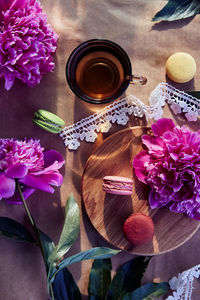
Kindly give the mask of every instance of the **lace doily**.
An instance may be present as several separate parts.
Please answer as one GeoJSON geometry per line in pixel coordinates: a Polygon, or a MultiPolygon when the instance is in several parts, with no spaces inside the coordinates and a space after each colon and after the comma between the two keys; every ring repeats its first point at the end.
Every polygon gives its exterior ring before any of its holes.
{"type": "Polygon", "coordinates": [[[162,108],[167,101],[171,108],[174,114],[184,113],[188,121],[196,121],[198,116],[200,115],[200,104],[199,100],[173,87],[166,83],[160,83],[152,92],[149,98],[149,102],[150,106],[146,105],[139,99],[132,95],[117,101],[100,110],[96,113],[72,125],[63,128],[59,133],[65,144],[70,150],[76,150],[80,145],[80,141],[93,142],[96,140],[98,132],[108,132],[112,125],[113,122],[124,126],[128,123],[130,114],[140,118],[144,116],[148,119],[152,118],[156,120],[162,117],[163,112],[162,108]]]}
{"type": "Polygon", "coordinates": [[[166,300],[191,300],[193,287],[193,283],[194,279],[199,277],[200,275],[200,265],[196,265],[196,266],[179,274],[178,277],[174,277],[169,281],[170,287],[172,290],[176,290],[173,293],[173,295],[166,298],[166,300]]]}

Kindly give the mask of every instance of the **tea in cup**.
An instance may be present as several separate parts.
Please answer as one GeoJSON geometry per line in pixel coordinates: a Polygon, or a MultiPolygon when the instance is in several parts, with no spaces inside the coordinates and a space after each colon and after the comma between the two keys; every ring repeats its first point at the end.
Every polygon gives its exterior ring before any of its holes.
{"type": "Polygon", "coordinates": [[[82,100],[92,103],[101,104],[113,101],[114,100],[124,93],[130,83],[140,84],[143,85],[148,81],[145,77],[141,76],[132,75],[132,70],[130,60],[126,52],[117,44],[111,41],[98,39],[94,39],[85,42],[81,44],[73,51],[68,60],[66,68],[66,75],[68,83],[73,92],[82,100]]]}

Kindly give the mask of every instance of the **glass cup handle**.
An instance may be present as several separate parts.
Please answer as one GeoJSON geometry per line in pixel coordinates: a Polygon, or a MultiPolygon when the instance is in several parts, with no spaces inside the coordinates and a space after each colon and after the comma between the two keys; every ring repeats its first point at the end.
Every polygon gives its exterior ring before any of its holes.
{"type": "Polygon", "coordinates": [[[147,83],[147,78],[143,76],[137,75],[130,75],[129,78],[130,83],[133,84],[139,85],[143,85],[147,83]]]}

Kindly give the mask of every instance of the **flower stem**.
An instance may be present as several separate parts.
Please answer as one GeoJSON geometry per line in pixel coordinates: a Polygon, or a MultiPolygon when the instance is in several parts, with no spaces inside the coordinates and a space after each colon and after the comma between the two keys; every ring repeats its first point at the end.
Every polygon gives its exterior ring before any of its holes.
{"type": "Polygon", "coordinates": [[[52,300],[55,300],[55,297],[54,296],[52,284],[50,284],[50,291],[52,298],[52,300]]]}
{"type": "Polygon", "coordinates": [[[18,182],[18,188],[22,201],[27,214],[29,218],[30,222],[33,227],[35,227],[35,224],[29,210],[27,205],[23,196],[23,194],[21,190],[20,184],[18,182]]]}
{"type": "MultiPolygon", "coordinates": [[[[48,267],[46,265],[45,251],[44,250],[43,245],[40,238],[40,233],[33,218],[34,217],[32,217],[25,200],[20,186],[19,182],[17,182],[17,187],[20,194],[20,196],[22,200],[25,210],[28,216],[30,222],[32,226],[35,233],[37,243],[40,249],[45,265],[47,271],[48,271],[48,267]]],[[[52,298],[50,299],[55,300],[52,284],[50,284],[50,293],[52,298]]]]}
{"type": "Polygon", "coordinates": [[[23,195],[19,182],[17,182],[17,187],[21,197],[24,207],[29,219],[35,233],[37,240],[38,245],[41,251],[41,252],[45,263],[45,256],[44,251],[40,238],[40,234],[36,225],[32,217],[25,200],[23,196],[23,195]]]}

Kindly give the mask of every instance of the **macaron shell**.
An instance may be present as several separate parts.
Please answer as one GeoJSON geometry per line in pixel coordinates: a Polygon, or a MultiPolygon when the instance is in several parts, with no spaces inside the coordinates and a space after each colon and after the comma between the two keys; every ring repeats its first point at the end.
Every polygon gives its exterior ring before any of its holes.
{"type": "Polygon", "coordinates": [[[60,126],[64,126],[65,124],[64,120],[59,117],[55,114],[46,110],[40,109],[35,113],[35,117],[42,120],[47,121],[51,123],[53,123],[60,126]]]}
{"type": "Polygon", "coordinates": [[[120,195],[132,195],[132,191],[127,191],[123,190],[123,191],[112,189],[107,189],[103,188],[104,191],[109,194],[120,195]]]}
{"type": "Polygon", "coordinates": [[[133,185],[133,181],[129,178],[117,176],[105,176],[103,179],[103,191],[110,194],[121,195],[131,195],[132,193],[133,185]]]}
{"type": "Polygon", "coordinates": [[[131,215],[125,220],[123,227],[123,231],[126,238],[129,241],[134,245],[142,245],[147,243],[152,240],[154,233],[154,224],[151,218],[148,216],[144,214],[140,213],[136,213],[131,215]]]}
{"type": "Polygon", "coordinates": [[[126,177],[118,176],[105,176],[104,178],[103,176],[103,180],[120,182],[131,183],[133,182],[132,179],[126,177]]]}
{"type": "Polygon", "coordinates": [[[179,83],[184,83],[190,81],[194,76],[196,72],[196,63],[194,59],[190,54],[182,52],[179,52],[174,54],[169,57],[166,63],[166,73],[169,78],[173,81],[179,83]]]}
{"type": "Polygon", "coordinates": [[[41,120],[35,119],[33,119],[33,121],[36,125],[45,130],[51,133],[58,134],[62,128],[59,126],[56,127],[56,126],[41,120]]]}

